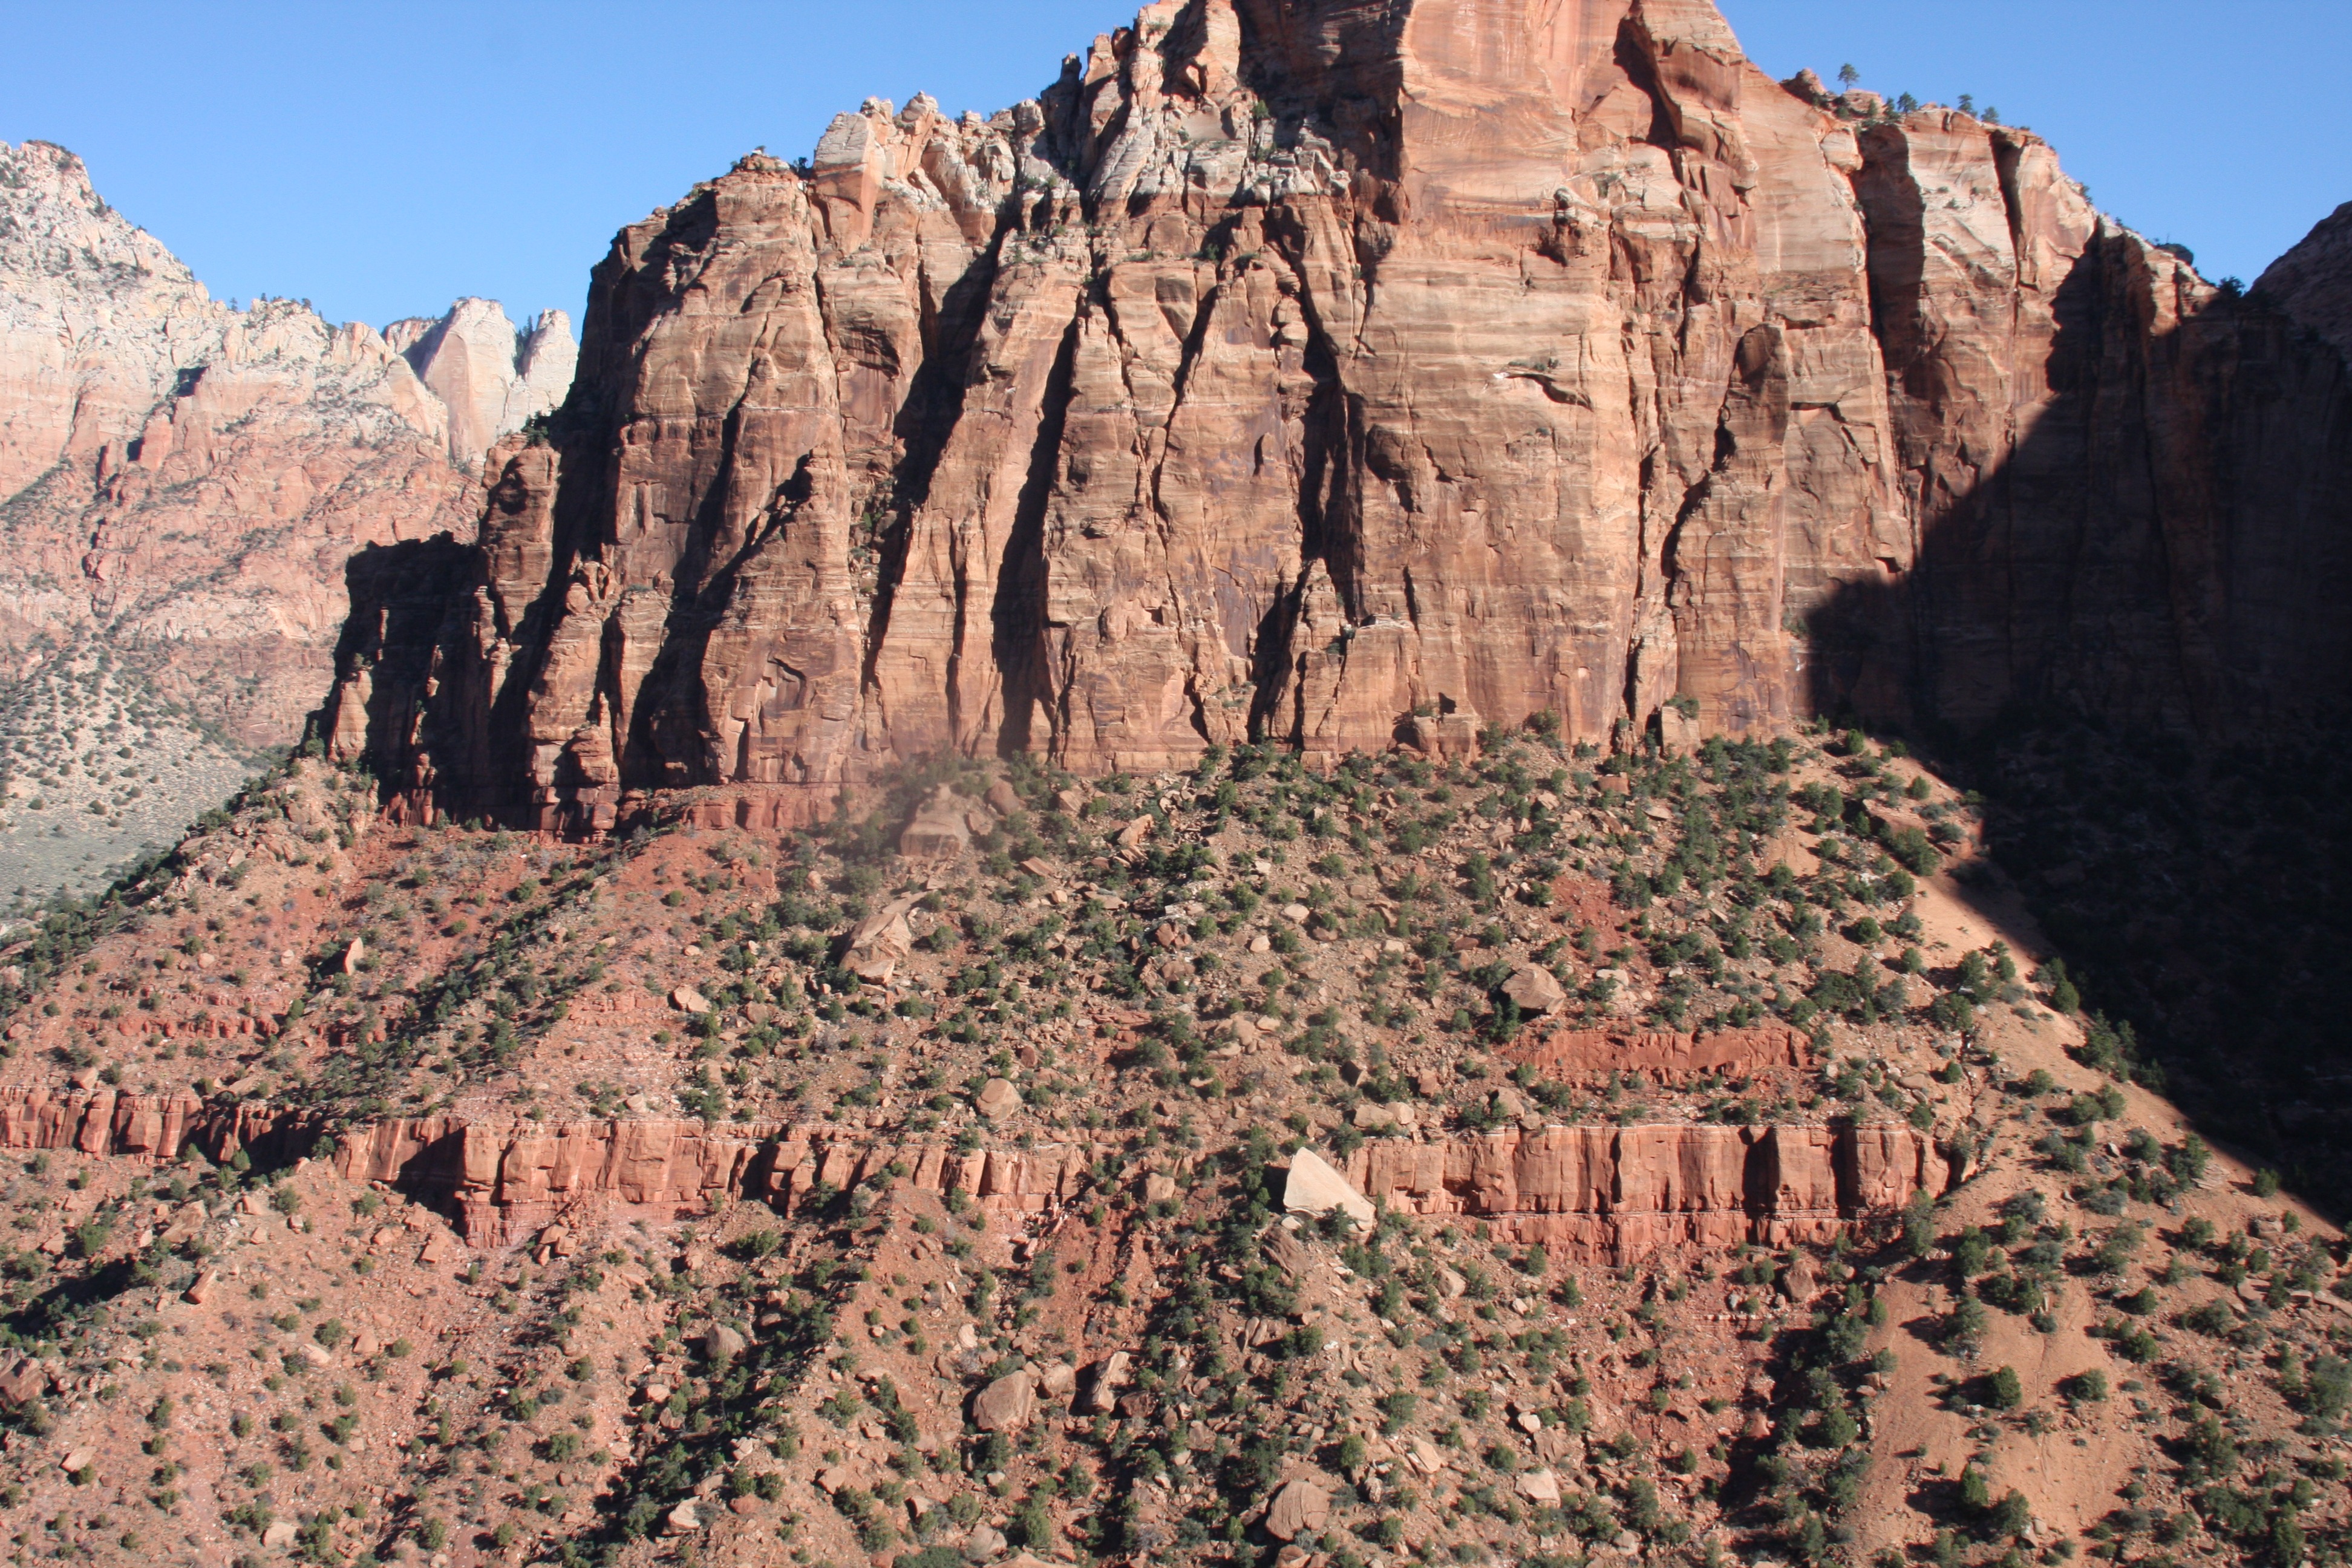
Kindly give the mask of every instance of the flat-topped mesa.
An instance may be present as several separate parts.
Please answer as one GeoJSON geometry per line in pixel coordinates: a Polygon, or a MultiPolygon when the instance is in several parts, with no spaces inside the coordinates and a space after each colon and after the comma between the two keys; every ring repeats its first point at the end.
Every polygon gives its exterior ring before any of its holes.
{"type": "Polygon", "coordinates": [[[1408,1],[1162,0],[1077,58],[1040,98],[986,120],[875,100],[835,121],[804,167],[756,154],[621,235],[595,274],[576,382],[550,447],[497,452],[480,541],[439,616],[355,615],[321,728],[341,757],[370,759],[402,808],[577,828],[609,826],[643,791],[723,785],[748,821],[806,816],[894,756],[1032,752],[1082,773],[1182,765],[1209,745],[1265,738],[1324,756],[1408,741],[1444,750],[1547,710],[1577,740],[1757,732],[1843,704],[1882,719],[1982,721],[2021,697],[2219,723],[2336,688],[2352,643],[2329,610],[2352,578],[2331,422],[2343,408],[2342,361],[2098,216],[2031,132],[1766,79],[1705,0],[1408,1]],[[2260,509],[2218,480],[2252,444],[2265,453],[2260,509]]]}
{"type": "MultiPolygon", "coordinates": [[[[1941,1194],[1951,1173],[1929,1137],[1907,1128],[1677,1126],[1559,1128],[1430,1140],[1373,1140],[1339,1163],[1365,1196],[1404,1213],[1480,1217],[1506,1237],[1585,1261],[1622,1263],[1670,1247],[1817,1244],[1902,1206],[1917,1189],[1941,1194]]],[[[387,1121],[339,1134],[329,1160],[346,1179],[388,1184],[449,1215],[474,1247],[515,1246],[557,1222],[574,1229],[624,1214],[669,1222],[738,1198],[769,1202],[782,1211],[875,1181],[904,1182],[919,1193],[961,1192],[989,1209],[1033,1214],[1092,1198],[1100,1149],[1079,1144],[965,1152],[918,1140],[894,1143],[861,1131],[759,1123],[720,1125],[662,1118],[562,1122],[436,1117],[387,1121]]],[[[0,1089],[0,1147],[170,1161],[192,1146],[222,1162],[244,1148],[278,1163],[319,1149],[329,1124],[319,1114],[247,1102],[215,1106],[193,1097],[14,1088],[0,1089]]]]}

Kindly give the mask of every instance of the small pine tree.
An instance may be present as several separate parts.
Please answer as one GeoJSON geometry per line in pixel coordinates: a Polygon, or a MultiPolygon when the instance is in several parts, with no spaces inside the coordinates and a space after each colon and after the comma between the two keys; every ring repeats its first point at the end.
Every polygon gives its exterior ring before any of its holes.
{"type": "Polygon", "coordinates": [[[1020,1544],[1033,1548],[1044,1548],[1052,1545],[1054,1534],[1052,1520],[1043,1499],[1033,1495],[1015,1512],[1008,1533],[1015,1538],[1020,1544]]]}
{"type": "Polygon", "coordinates": [[[2306,1549],[2305,1536],[2295,1510],[2289,1507],[2281,1510],[2273,1521],[2271,1532],[2272,1550],[2276,1561],[2285,1564],[2299,1564],[2304,1562],[2306,1549]]]}
{"type": "Polygon", "coordinates": [[[1903,1234],[1906,1248],[1913,1258],[1924,1258],[1933,1247],[1936,1240],[1934,1199],[1924,1188],[1915,1193],[1904,1210],[1903,1234]]]}
{"type": "Polygon", "coordinates": [[[1971,1287],[1957,1299],[1945,1324],[1946,1341],[1962,1353],[1971,1353],[1981,1340],[1988,1325],[1987,1310],[1971,1287]]]}
{"type": "Polygon", "coordinates": [[[1859,71],[1852,63],[1843,64],[1837,74],[1841,85],[1848,90],[1853,89],[1861,79],[1859,71]]]}

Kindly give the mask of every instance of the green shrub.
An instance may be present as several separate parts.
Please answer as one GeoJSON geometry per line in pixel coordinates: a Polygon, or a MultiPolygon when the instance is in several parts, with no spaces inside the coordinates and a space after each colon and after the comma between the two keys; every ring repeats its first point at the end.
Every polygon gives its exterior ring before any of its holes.
{"type": "Polygon", "coordinates": [[[2061,1389],[2069,1400],[2077,1403],[2096,1403],[2105,1401],[2109,1395],[2108,1381],[2105,1371],[2095,1368],[2066,1379],[2061,1389]]]}

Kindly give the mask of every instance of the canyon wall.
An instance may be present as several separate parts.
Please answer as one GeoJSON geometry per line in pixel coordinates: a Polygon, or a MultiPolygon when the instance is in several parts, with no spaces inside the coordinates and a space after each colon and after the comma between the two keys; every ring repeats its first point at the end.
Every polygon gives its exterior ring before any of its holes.
{"type": "Polygon", "coordinates": [[[891,756],[1034,752],[1082,773],[1179,765],[1209,745],[1265,738],[1325,756],[1409,738],[1440,745],[1549,710],[1576,739],[1769,731],[1801,714],[1853,708],[1885,722],[1979,724],[2013,702],[2072,701],[2135,719],[2221,726],[2333,695],[2347,668],[2345,361],[2332,346],[2099,215],[2030,132],[1762,76],[1706,0],[1160,1],[1012,110],[949,121],[928,97],[839,116],[803,165],[755,155],[621,234],[595,273],[576,387],[543,445],[509,444],[463,577],[435,616],[356,616],[321,725],[340,755],[372,762],[402,807],[580,829],[611,825],[640,791],[729,785],[751,819],[810,813],[891,756]]]}
{"type": "MultiPolygon", "coordinates": [[[[1466,1215],[1492,1222],[1505,1237],[1581,1260],[1617,1263],[1670,1247],[1824,1243],[1865,1218],[1895,1212],[1918,1190],[1942,1194],[1951,1174],[1929,1137],[1905,1127],[1570,1126],[1422,1142],[1376,1139],[1340,1163],[1365,1195],[1405,1213],[1466,1215]]],[[[767,1201],[786,1211],[817,1194],[902,1178],[922,1193],[962,1192],[989,1208],[1034,1213],[1090,1194],[1098,1149],[1076,1145],[962,1152],[935,1144],[885,1144],[834,1129],[652,1119],[545,1123],[428,1118],[383,1121],[340,1135],[330,1158],[341,1176],[390,1184],[451,1215],[467,1241],[483,1247],[524,1242],[544,1226],[625,1210],[677,1217],[734,1197],[767,1201]]],[[[213,1106],[194,1097],[0,1088],[0,1150],[73,1149],[89,1154],[170,1160],[192,1147],[220,1162],[247,1148],[277,1163],[310,1152],[327,1130],[314,1113],[246,1103],[213,1106]]]]}
{"type": "Polygon", "coordinates": [[[302,302],[259,300],[242,311],[213,300],[183,262],[99,197],[80,160],[60,147],[30,141],[0,155],[0,651],[34,663],[93,640],[141,668],[164,691],[249,747],[282,747],[296,739],[329,679],[332,645],[347,614],[344,563],[356,550],[454,531],[471,537],[482,500],[464,472],[492,441],[563,396],[572,356],[567,319],[552,311],[521,342],[494,303],[462,300],[445,319],[394,325],[426,374],[366,324],[330,325],[302,302]],[[480,347],[504,329],[506,364],[480,347]]]}
{"type": "Polygon", "coordinates": [[[462,300],[445,319],[394,324],[406,354],[365,324],[330,325],[302,302],[260,300],[239,310],[214,300],[182,261],[98,196],[82,163],[64,148],[0,144],[0,858],[31,898],[150,840],[167,843],[231,792],[258,754],[293,744],[331,678],[334,643],[349,613],[345,564],[358,550],[474,531],[483,499],[472,476],[489,443],[562,400],[573,354],[567,319],[551,311],[520,339],[494,303],[462,300]]]}

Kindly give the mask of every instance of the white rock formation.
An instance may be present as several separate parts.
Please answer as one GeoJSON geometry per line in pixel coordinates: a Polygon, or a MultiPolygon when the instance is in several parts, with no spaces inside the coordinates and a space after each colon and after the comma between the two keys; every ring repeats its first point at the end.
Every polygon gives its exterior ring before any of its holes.
{"type": "Polygon", "coordinates": [[[1311,1150],[1300,1149],[1293,1155],[1285,1187],[1284,1200],[1286,1212],[1318,1215],[1338,1209],[1349,1215],[1360,1225],[1370,1228],[1377,1219],[1373,1205],[1336,1169],[1311,1150]]]}
{"type": "Polygon", "coordinates": [[[390,324],[383,335],[449,410],[448,443],[452,459],[469,468],[478,467],[488,447],[537,415],[551,412],[567,395],[577,362],[577,347],[566,312],[550,310],[536,319],[527,331],[517,330],[497,300],[463,298],[438,321],[415,317],[390,324]]]}

